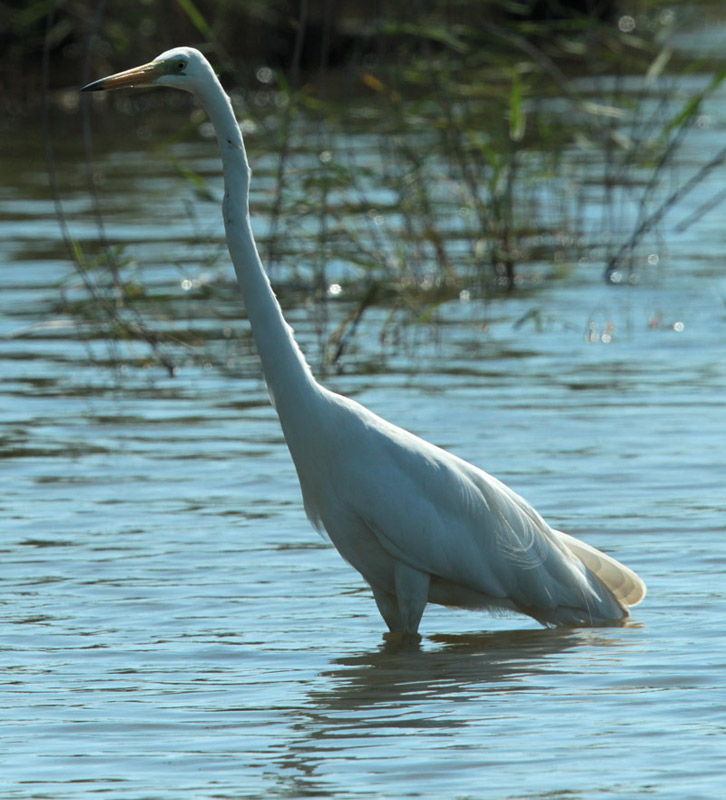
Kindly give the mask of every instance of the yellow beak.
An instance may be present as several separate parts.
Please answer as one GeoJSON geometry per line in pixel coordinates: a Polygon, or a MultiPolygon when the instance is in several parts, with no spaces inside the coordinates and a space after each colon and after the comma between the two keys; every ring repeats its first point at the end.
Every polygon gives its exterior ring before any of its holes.
{"type": "Polygon", "coordinates": [[[163,72],[159,65],[155,62],[151,62],[101,79],[84,86],[81,90],[82,92],[89,91],[94,91],[109,90],[127,87],[137,87],[151,85],[153,80],[161,76],[163,72]]]}

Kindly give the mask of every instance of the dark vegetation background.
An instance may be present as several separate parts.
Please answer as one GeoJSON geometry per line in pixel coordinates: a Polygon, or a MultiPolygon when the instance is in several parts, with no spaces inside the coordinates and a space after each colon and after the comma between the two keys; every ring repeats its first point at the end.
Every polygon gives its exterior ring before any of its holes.
{"type": "Polygon", "coordinates": [[[2,90],[31,103],[39,78],[38,62],[45,50],[49,54],[53,87],[68,85],[77,80],[79,71],[89,60],[93,71],[113,69],[183,43],[206,43],[217,59],[238,79],[246,74],[252,84],[256,65],[264,64],[284,72],[289,80],[330,70],[386,63],[393,66],[412,53],[431,55],[462,35],[491,45],[518,32],[533,40],[554,34],[578,35],[589,30],[594,33],[603,22],[603,32],[619,13],[634,13],[669,4],[653,0],[637,3],[637,8],[621,9],[615,0],[413,0],[409,2],[345,0],[143,0],[133,3],[109,3],[103,0],[6,0],[0,4],[0,43],[3,47],[2,90]]]}

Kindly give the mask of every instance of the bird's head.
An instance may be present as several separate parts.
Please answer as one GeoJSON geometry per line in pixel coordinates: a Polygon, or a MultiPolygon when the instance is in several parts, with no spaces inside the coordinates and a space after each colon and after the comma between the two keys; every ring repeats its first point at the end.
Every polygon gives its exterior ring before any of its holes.
{"type": "Polygon", "coordinates": [[[149,63],[100,79],[83,87],[80,91],[96,91],[135,87],[156,86],[167,86],[197,93],[205,82],[214,77],[212,69],[205,57],[196,49],[189,47],[181,47],[166,51],[149,63]]]}

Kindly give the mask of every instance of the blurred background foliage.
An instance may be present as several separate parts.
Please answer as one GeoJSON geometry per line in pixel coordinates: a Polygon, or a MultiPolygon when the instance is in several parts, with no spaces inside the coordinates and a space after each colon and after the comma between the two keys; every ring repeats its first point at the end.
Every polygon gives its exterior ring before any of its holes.
{"type": "Polygon", "coordinates": [[[411,60],[440,58],[455,54],[463,72],[482,62],[503,66],[509,54],[539,51],[542,56],[578,61],[602,60],[601,69],[628,50],[628,58],[645,57],[649,40],[658,35],[657,11],[671,8],[664,0],[637,0],[626,8],[614,0],[413,0],[407,3],[357,0],[142,0],[132,3],[108,3],[104,0],[3,0],[0,4],[0,41],[3,47],[2,90],[16,93],[39,78],[36,65],[45,49],[51,54],[53,86],[61,86],[76,82],[80,65],[90,60],[94,72],[105,72],[185,42],[213,51],[217,67],[244,84],[254,85],[255,71],[261,64],[282,72],[290,83],[344,69],[383,68],[403,73],[411,60]],[[632,28],[618,29],[617,20],[625,15],[636,21],[632,28]],[[532,46],[524,48],[520,36],[532,46]]]}
{"type": "MultiPolygon", "coordinates": [[[[349,311],[325,336],[329,360],[336,361],[366,308],[384,302],[418,319],[429,319],[437,304],[462,294],[510,292],[567,274],[586,257],[612,284],[637,281],[647,236],[657,236],[664,213],[726,159],[726,152],[714,154],[699,174],[674,183],[672,167],[686,134],[698,121],[703,101],[721,87],[726,71],[711,59],[685,58],[673,45],[673,35],[697,13],[719,15],[713,4],[676,6],[662,0],[415,0],[143,0],[133,3],[108,3],[103,0],[0,0],[0,38],[4,50],[0,86],[8,118],[31,112],[43,98],[77,111],[77,87],[92,79],[137,64],[181,43],[197,46],[209,56],[236,104],[251,153],[273,158],[268,206],[255,208],[268,221],[259,245],[273,278],[278,262],[292,263],[293,279],[315,292],[319,305],[331,301],[330,287],[347,282],[345,297],[357,299],[349,311]],[[585,197],[595,183],[605,192],[604,212],[597,226],[584,218],[585,197]],[[681,75],[709,75],[685,96],[678,88],[681,75]],[[368,141],[366,155],[347,143],[368,141]]],[[[72,249],[93,304],[112,309],[105,326],[110,335],[158,337],[144,328],[136,311],[132,327],[120,325],[116,308],[134,305],[145,294],[143,276],[124,277],[124,258],[110,248],[93,262],[112,274],[112,280],[97,285],[76,245],[72,249]],[[113,303],[103,302],[106,284],[113,292],[113,303]]],[[[217,202],[204,177],[177,165],[198,202],[217,202]]],[[[204,128],[204,115],[193,114],[169,142],[204,128]]],[[[102,97],[102,102],[129,109],[128,93],[102,97]]],[[[170,92],[157,103],[179,103],[170,92]]]]}

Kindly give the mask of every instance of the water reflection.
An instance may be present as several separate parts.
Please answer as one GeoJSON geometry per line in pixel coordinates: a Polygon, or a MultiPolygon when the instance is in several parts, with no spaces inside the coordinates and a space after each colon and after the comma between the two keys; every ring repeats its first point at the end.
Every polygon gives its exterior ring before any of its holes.
{"type": "Polygon", "coordinates": [[[441,698],[442,691],[460,695],[475,689],[476,693],[527,690],[538,687],[536,678],[551,671],[547,659],[585,644],[589,646],[614,643],[608,638],[593,640],[592,633],[572,630],[524,630],[451,635],[441,634],[428,637],[418,646],[411,642],[386,636],[377,650],[341,658],[333,662],[339,667],[323,674],[329,681],[331,687],[310,696],[317,710],[357,710],[372,706],[402,703],[414,698],[418,703],[441,698]]]}
{"type": "Polygon", "coordinates": [[[308,691],[307,702],[292,712],[291,739],[279,761],[278,780],[287,792],[330,794],[331,784],[350,779],[351,772],[374,783],[394,762],[415,780],[431,781],[428,789],[436,795],[436,781],[473,780],[470,771],[480,772],[482,768],[500,763],[501,756],[487,756],[493,747],[504,747],[508,734],[520,728],[532,730],[532,721],[542,716],[561,686],[569,686],[581,668],[582,655],[567,660],[568,653],[606,651],[609,664],[619,661],[611,652],[626,645],[621,631],[528,629],[425,637],[419,645],[387,636],[376,649],[338,658],[319,676],[325,685],[308,691]]]}

